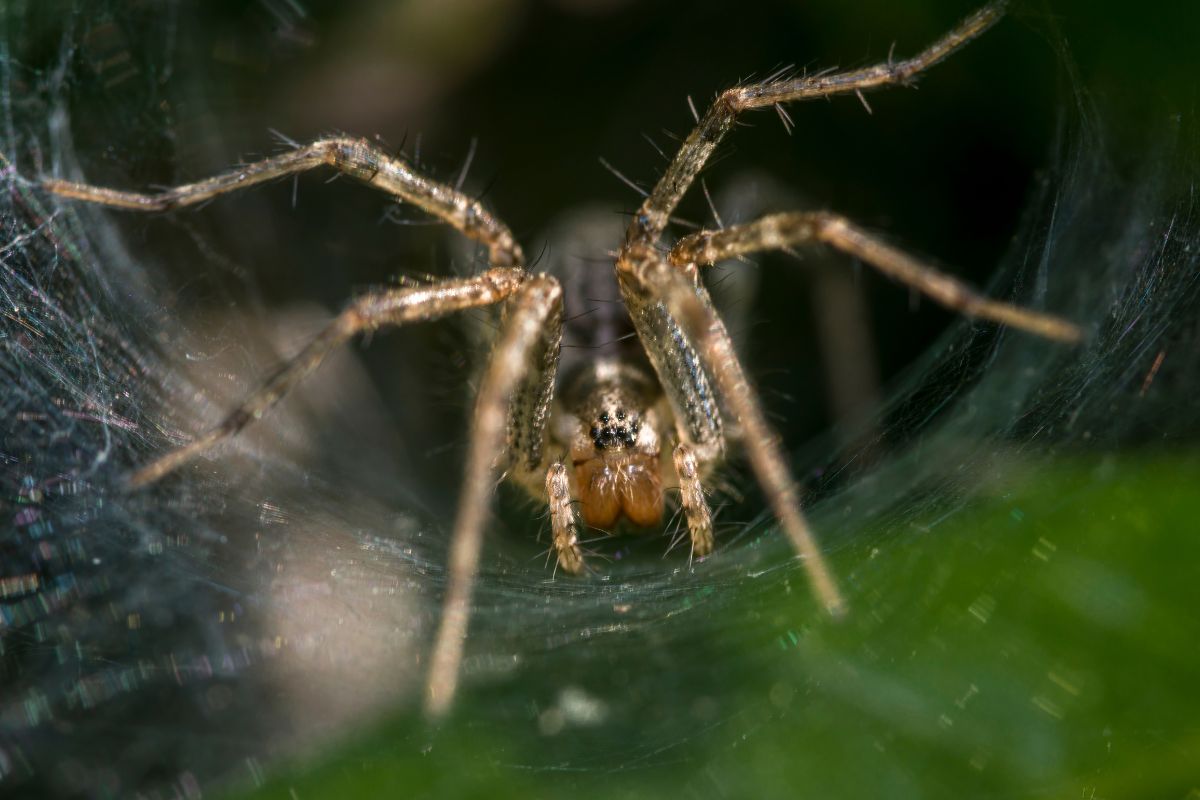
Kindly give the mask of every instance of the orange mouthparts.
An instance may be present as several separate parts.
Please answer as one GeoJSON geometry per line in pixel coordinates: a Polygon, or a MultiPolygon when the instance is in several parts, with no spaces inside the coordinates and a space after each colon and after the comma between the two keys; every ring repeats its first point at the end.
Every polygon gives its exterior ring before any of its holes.
{"type": "Polygon", "coordinates": [[[634,526],[647,527],[657,525],[661,520],[663,509],[663,496],[658,458],[650,454],[625,452],[603,455],[575,463],[582,518],[588,526],[603,529],[612,528],[623,514],[634,526]]]}

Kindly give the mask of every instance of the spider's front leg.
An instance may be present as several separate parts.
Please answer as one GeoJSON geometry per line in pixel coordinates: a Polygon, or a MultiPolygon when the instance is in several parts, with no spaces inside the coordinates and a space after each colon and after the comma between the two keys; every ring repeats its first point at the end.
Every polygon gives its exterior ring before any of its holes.
{"type": "Polygon", "coordinates": [[[708,382],[711,375],[740,429],[741,440],[752,468],[775,515],[806,568],[816,597],[831,614],[840,615],[846,605],[800,508],[798,492],[786,464],[777,437],[768,424],[757,397],[746,378],[730,338],[694,269],[682,270],[672,267],[655,248],[633,242],[622,249],[617,264],[618,280],[640,338],[676,412],[680,438],[703,460],[714,460],[724,445],[718,422],[689,431],[688,420],[704,420],[695,409],[710,404],[716,414],[716,404],[708,382]],[[697,441],[697,434],[716,430],[715,438],[697,441]],[[664,330],[673,335],[664,337],[657,331],[664,330]]]}
{"type": "Polygon", "coordinates": [[[782,104],[851,93],[858,94],[883,87],[912,85],[920,75],[983,33],[1000,19],[1006,10],[1007,0],[994,0],[963,20],[955,27],[914,56],[901,60],[889,58],[887,62],[848,71],[829,71],[801,77],[733,87],[720,94],[687,138],[635,215],[626,233],[626,249],[635,244],[653,244],[662,235],[675,208],[740,115],[754,109],[776,107],[782,113],[782,104]]]}
{"type": "Polygon", "coordinates": [[[540,275],[529,278],[511,299],[478,393],[462,493],[452,535],[444,609],[434,644],[426,686],[425,707],[428,716],[441,717],[449,708],[456,690],[487,512],[497,475],[506,453],[516,460],[512,468],[528,472],[541,463],[545,424],[548,415],[562,334],[562,288],[551,276],[540,275]]]}
{"type": "Polygon", "coordinates": [[[245,426],[258,419],[317,368],[332,350],[361,332],[432,319],[457,311],[508,301],[505,318],[479,393],[459,509],[452,535],[444,611],[435,641],[426,687],[426,712],[431,716],[444,715],[454,697],[488,506],[505,452],[514,454],[519,470],[541,462],[545,423],[550,403],[561,338],[562,318],[562,289],[554,278],[543,275],[530,277],[520,268],[494,268],[474,278],[442,281],[431,286],[383,290],[360,297],[279,372],[251,394],[214,429],[187,445],[172,451],[135,473],[131,482],[140,486],[157,480],[242,430],[245,426]]]}

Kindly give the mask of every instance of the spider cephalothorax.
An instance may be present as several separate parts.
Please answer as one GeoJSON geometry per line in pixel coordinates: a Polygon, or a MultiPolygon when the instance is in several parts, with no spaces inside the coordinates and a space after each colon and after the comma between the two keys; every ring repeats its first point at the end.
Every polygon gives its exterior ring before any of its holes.
{"type": "Polygon", "coordinates": [[[447,710],[455,692],[486,516],[496,475],[501,468],[548,504],[557,565],[572,574],[584,571],[575,501],[585,524],[607,530],[624,519],[639,527],[660,521],[666,493],[676,488],[695,556],[712,551],[714,531],[702,481],[725,454],[726,429],[734,431],[781,528],[803,560],[819,603],[833,614],[843,610],[842,598],[801,513],[797,492],[779,446],[698,274],[699,267],[752,252],[823,243],[849,254],[953,309],[1064,341],[1078,340],[1081,331],[1061,319],[982,297],[968,287],[889,246],[839,216],[824,212],[792,212],[685,237],[667,252],[661,242],[673,211],[741,112],[802,100],[913,83],[916,77],[992,25],[1004,11],[1000,0],[977,11],[915,57],[844,72],[829,71],[735,87],[722,93],[703,116],[633,217],[615,260],[614,305],[619,301],[642,349],[640,353],[614,352],[612,333],[560,382],[557,375],[564,327],[563,286],[553,275],[527,272],[523,252],[507,226],[459,189],[427,179],[405,161],[362,139],[328,138],[216,177],[149,195],[52,179],[44,184],[59,195],[136,210],[166,210],[325,164],[417,206],[487,248],[489,267],[475,277],[447,279],[429,285],[383,288],[358,298],[318,337],[207,434],[164,455],[132,475],[135,486],[154,482],[262,416],[336,347],[362,332],[434,319],[467,309],[503,304],[505,311],[479,390],[461,499],[450,546],[449,580],[441,624],[434,643],[426,689],[426,708],[434,716],[447,710]]]}

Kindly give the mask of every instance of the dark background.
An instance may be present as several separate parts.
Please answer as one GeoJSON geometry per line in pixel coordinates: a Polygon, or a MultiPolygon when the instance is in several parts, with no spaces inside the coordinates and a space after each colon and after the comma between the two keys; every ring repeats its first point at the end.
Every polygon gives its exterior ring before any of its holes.
{"type": "MultiPolygon", "coordinates": [[[[792,63],[800,68],[854,67],[919,50],[974,7],[965,2],[858,3],[457,3],[226,3],[172,8],[131,4],[71,15],[68,96],[75,159],[89,180],[125,187],[160,185],[198,178],[281,147],[272,130],[302,142],[333,131],[374,137],[415,157],[430,175],[453,182],[474,139],[478,144],[467,182],[517,233],[531,256],[553,259],[556,245],[545,233],[558,216],[588,204],[625,215],[639,198],[598,162],[602,157],[636,182],[648,187],[665,164],[643,134],[668,153],[690,126],[687,97],[701,107],[721,88],[792,63]]],[[[1137,163],[1137,150],[1191,103],[1193,10],[1063,2],[1019,4],[1012,17],[923,78],[918,90],[889,90],[870,95],[871,115],[852,97],[791,107],[797,127],[790,137],[772,112],[751,113],[723,146],[705,178],[715,197],[734,185],[762,194],[756,213],[793,207],[835,209],[978,285],[987,286],[1056,156],[1068,109],[1093,102],[1104,111],[1107,152],[1118,162],[1137,163]]],[[[150,219],[119,215],[118,223],[160,282],[169,306],[220,344],[231,308],[267,310],[312,302],[332,312],[363,287],[405,276],[472,271],[471,256],[438,227],[381,224],[388,201],[345,180],[325,186],[326,175],[303,177],[294,208],[292,181],[216,201],[203,210],[150,219]]],[[[363,353],[386,404],[396,410],[401,451],[435,489],[455,482],[470,375],[479,346],[449,325],[383,337],[363,353]]],[[[733,327],[789,443],[804,444],[832,422],[809,279],[791,258],[768,258],[749,268],[761,283],[754,306],[733,327]]],[[[868,304],[877,383],[889,384],[943,330],[951,316],[868,273],[856,281],[868,304]]],[[[26,60],[63,58],[56,17],[33,14],[48,26],[26,60]]],[[[698,190],[679,213],[703,225],[713,222],[698,190]]],[[[235,366],[248,381],[280,358],[267,353],[235,366]]],[[[848,260],[809,256],[808,263],[857,270],[848,260]]],[[[989,290],[1006,297],[1014,288],[1002,280],[989,290]]],[[[398,217],[420,222],[419,213],[400,209],[398,217]]]]}

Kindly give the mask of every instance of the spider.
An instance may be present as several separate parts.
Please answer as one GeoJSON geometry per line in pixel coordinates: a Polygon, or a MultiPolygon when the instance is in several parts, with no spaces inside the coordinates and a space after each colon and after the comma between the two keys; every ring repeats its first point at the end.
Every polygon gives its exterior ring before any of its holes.
{"type": "Polygon", "coordinates": [[[1060,318],[991,300],[876,238],[843,217],[827,212],[779,213],[745,224],[693,233],[666,249],[662,241],[672,213],[741,112],[790,102],[913,83],[918,76],[991,27],[1004,14],[1005,0],[997,0],[975,12],[914,57],[848,71],[833,71],[737,86],[716,97],[631,220],[615,258],[616,289],[641,348],[637,353],[606,345],[560,374],[559,359],[564,323],[564,288],[554,276],[529,271],[524,253],[508,227],[475,199],[418,173],[410,164],[363,139],[330,137],[201,181],[147,194],[52,179],[42,182],[50,192],[68,198],[138,211],[166,211],[315,167],[328,166],[416,206],[487,249],[489,267],[473,277],[446,279],[427,285],[375,289],[352,301],[319,335],[208,432],[149,463],[130,476],[133,487],[153,483],[231,437],[262,416],[319,366],[332,350],[361,334],[500,304],[502,320],[478,391],[459,505],[450,542],[447,590],[425,685],[424,710],[433,719],[447,713],[456,692],[473,588],[493,486],[502,471],[548,506],[557,566],[569,574],[585,571],[579,525],[609,530],[623,521],[637,528],[661,524],[665,487],[677,486],[694,556],[708,555],[714,546],[712,517],[703,486],[726,454],[727,440],[737,438],[778,522],[804,564],[816,599],[831,615],[843,614],[846,604],[807,524],[782,451],[698,273],[701,266],[749,253],[824,242],[953,309],[1067,343],[1081,339],[1081,330],[1060,318]]]}

